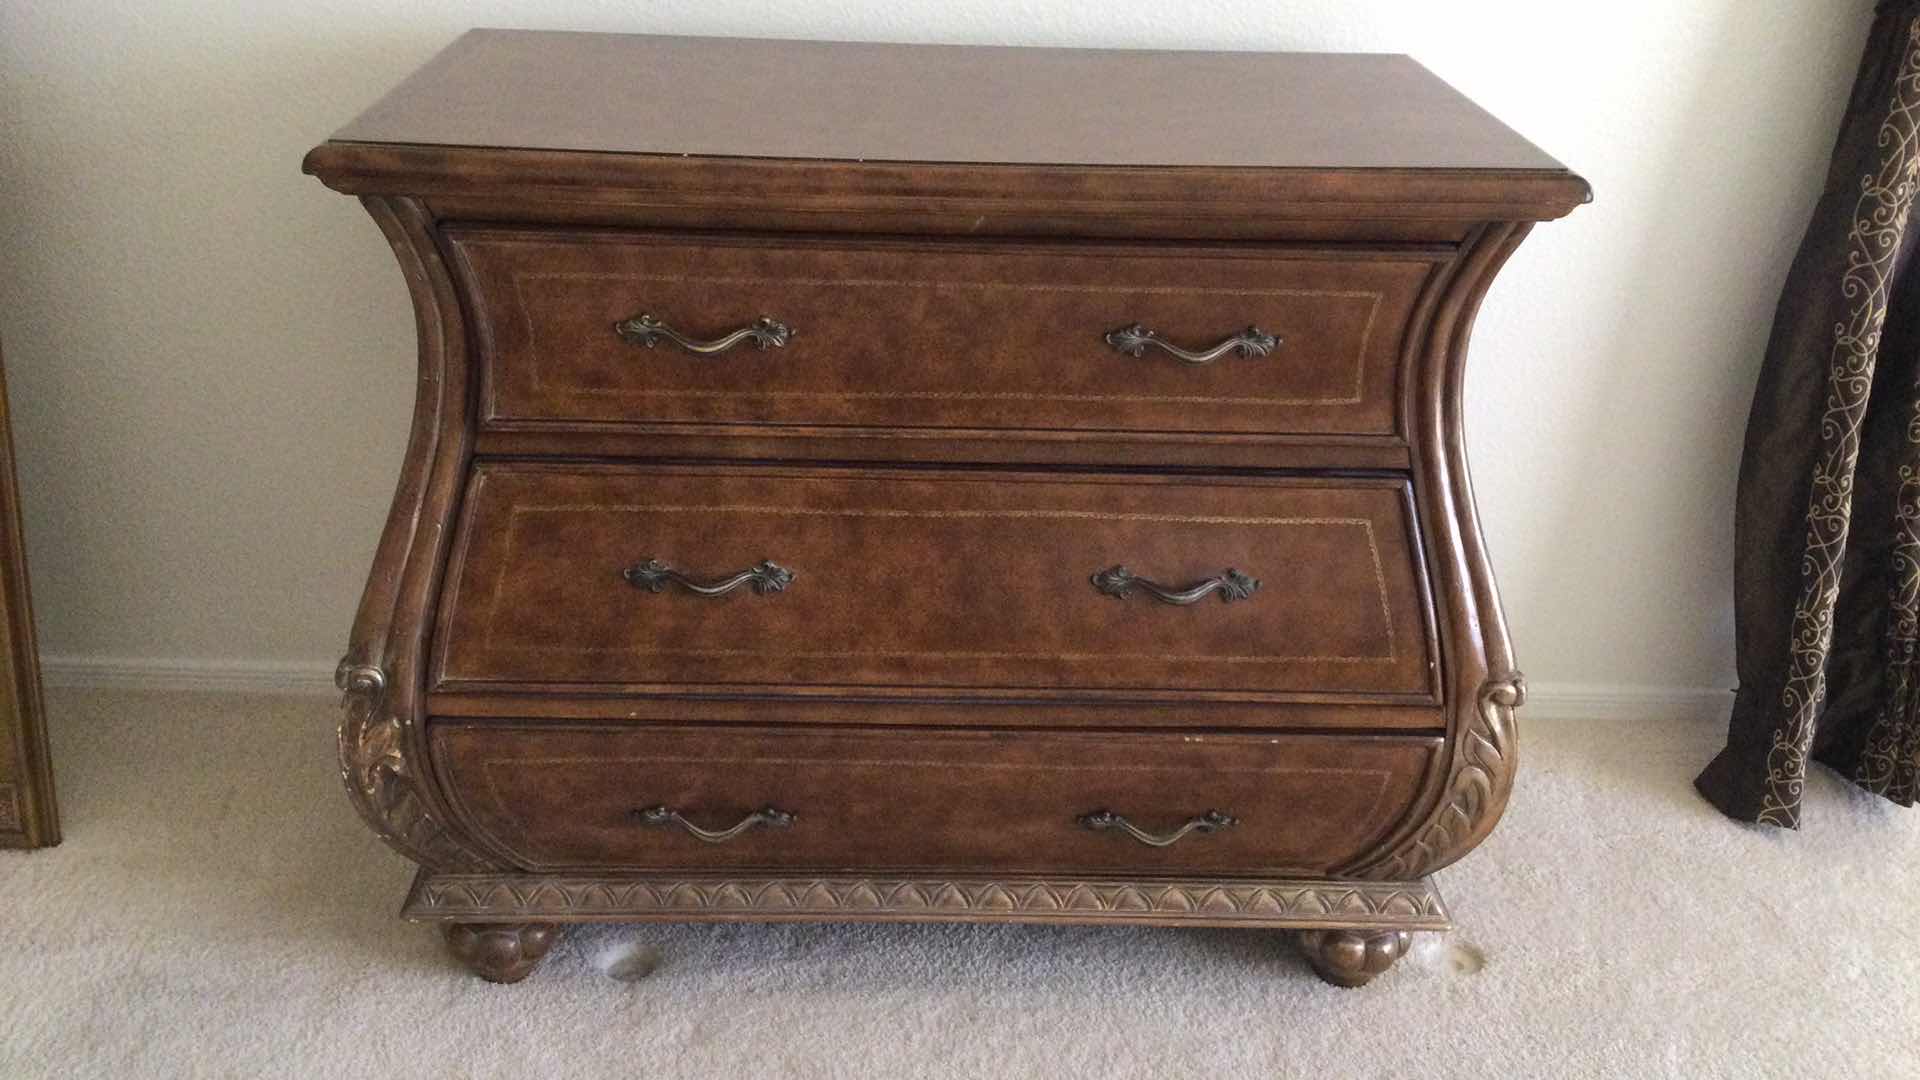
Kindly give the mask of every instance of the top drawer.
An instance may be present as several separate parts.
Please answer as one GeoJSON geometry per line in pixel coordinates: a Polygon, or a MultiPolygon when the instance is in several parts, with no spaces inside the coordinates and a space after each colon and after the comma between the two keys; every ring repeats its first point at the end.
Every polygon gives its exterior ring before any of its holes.
{"type": "Polygon", "coordinates": [[[900,428],[1384,436],[1396,432],[1397,371],[1405,325],[1444,252],[766,238],[453,227],[446,232],[474,317],[485,372],[484,419],[494,425],[662,423],[900,428]]]}

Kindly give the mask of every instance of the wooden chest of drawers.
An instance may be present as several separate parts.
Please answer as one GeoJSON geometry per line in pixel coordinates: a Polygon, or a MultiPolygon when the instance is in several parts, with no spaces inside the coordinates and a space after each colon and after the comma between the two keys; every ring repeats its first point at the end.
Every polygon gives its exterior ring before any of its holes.
{"type": "Polygon", "coordinates": [[[348,695],[339,748],[349,793],[373,829],[422,867],[404,914],[445,924],[454,951],[496,981],[527,975],[568,921],[844,919],[1190,923],[1291,929],[1323,977],[1358,986],[1405,952],[1409,932],[1449,925],[1429,874],[1474,848],[1501,815],[1515,771],[1513,711],[1523,697],[1477,527],[1461,441],[1460,376],[1477,301],[1532,223],[1565,215],[1587,197],[1586,184],[1405,58],[951,48],[473,31],[306,159],[307,171],[364,202],[399,256],[419,319],[420,379],[413,437],[339,680],[348,695]]]}

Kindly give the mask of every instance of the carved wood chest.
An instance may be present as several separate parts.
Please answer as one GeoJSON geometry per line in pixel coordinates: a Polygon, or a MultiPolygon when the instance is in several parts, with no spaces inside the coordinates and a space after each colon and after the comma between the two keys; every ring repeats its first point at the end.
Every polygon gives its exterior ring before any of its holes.
{"type": "Polygon", "coordinates": [[[496,981],[527,975],[566,923],[593,920],[983,920],[1234,925],[1290,929],[1328,980],[1361,984],[1449,919],[1428,875],[1473,849],[1501,816],[1517,763],[1512,711],[1524,699],[1475,516],[1461,436],[1461,369],[1478,300],[1533,223],[1564,216],[1589,196],[1584,182],[1405,57],[1000,49],[472,31],[306,158],[305,171],[362,200],[398,256],[418,316],[419,384],[412,438],[339,680],[347,695],[339,749],[349,793],[372,828],[422,868],[403,912],[444,925],[455,952],[496,981]]]}

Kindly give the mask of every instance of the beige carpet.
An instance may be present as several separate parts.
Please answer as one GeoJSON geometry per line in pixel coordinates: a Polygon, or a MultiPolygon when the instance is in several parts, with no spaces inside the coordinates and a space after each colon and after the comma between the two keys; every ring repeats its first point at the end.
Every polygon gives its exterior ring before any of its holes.
{"type": "Polygon", "coordinates": [[[1321,985],[1275,935],[1249,931],[853,926],[612,927],[573,933],[531,980],[510,989],[478,982],[444,960],[436,934],[394,918],[409,868],[364,830],[336,784],[329,701],[63,692],[53,697],[52,720],[67,842],[53,851],[0,856],[0,1076],[1020,1077],[1533,1076],[1920,1076],[1920,814],[1887,807],[1821,775],[1810,787],[1807,831],[1793,836],[1727,824],[1693,796],[1687,780],[1717,740],[1715,729],[1535,722],[1525,730],[1525,767],[1513,810],[1488,845],[1440,879],[1462,929],[1449,938],[1425,934],[1414,955],[1367,990],[1341,991],[1321,985]]]}

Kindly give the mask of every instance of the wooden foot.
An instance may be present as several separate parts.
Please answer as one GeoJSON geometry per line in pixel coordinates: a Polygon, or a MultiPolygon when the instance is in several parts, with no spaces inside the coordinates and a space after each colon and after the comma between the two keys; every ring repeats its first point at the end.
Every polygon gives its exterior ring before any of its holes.
{"type": "Polygon", "coordinates": [[[1295,933],[1296,942],[1320,977],[1327,982],[1340,987],[1353,988],[1363,986],[1390,967],[1409,950],[1411,934],[1403,930],[1368,931],[1362,930],[1302,930],[1295,933]]]}
{"type": "Polygon", "coordinates": [[[518,982],[528,976],[543,960],[559,936],[560,928],[552,924],[531,923],[511,924],[476,923],[446,923],[442,928],[450,951],[476,974],[488,981],[505,984],[518,982]]]}

